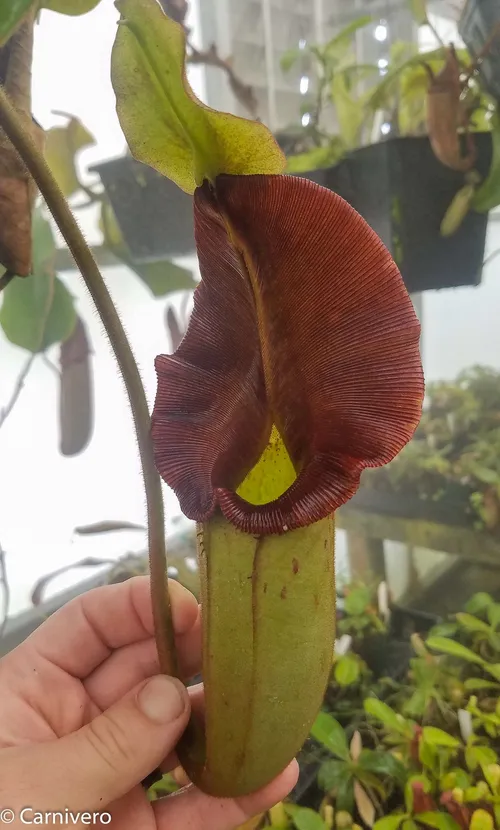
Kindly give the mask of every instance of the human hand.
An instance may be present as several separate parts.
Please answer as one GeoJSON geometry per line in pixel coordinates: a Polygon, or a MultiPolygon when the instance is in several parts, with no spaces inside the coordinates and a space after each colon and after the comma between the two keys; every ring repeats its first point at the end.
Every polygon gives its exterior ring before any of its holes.
{"type": "MultiPolygon", "coordinates": [[[[111,825],[116,830],[230,830],[282,799],[296,783],[297,767],[295,761],[275,781],[256,794],[234,800],[209,797],[192,786],[164,800],[150,803],[140,782],[159,765],[165,772],[177,765],[174,748],[186,725],[190,714],[190,696],[180,680],[160,676],[153,633],[153,624],[148,577],[137,577],[120,584],[98,588],[75,599],[51,617],[21,645],[0,661],[0,810],[8,808],[16,815],[12,828],[22,827],[33,821],[34,812],[111,813],[111,825]],[[19,812],[28,806],[31,810],[22,822],[19,812]]],[[[194,596],[176,582],[170,582],[174,627],[182,677],[191,678],[200,670],[201,656],[200,612],[194,596]]]]}

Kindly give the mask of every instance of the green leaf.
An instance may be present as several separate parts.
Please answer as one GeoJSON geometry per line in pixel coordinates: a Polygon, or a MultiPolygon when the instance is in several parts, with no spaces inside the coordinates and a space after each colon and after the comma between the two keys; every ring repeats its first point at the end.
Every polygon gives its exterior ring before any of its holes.
{"type": "Polygon", "coordinates": [[[436,625],[432,627],[430,634],[431,637],[437,636],[449,638],[454,636],[457,632],[458,628],[455,622],[445,622],[436,625]]]}
{"type": "Polygon", "coordinates": [[[340,138],[334,137],[328,145],[323,147],[316,147],[305,152],[289,156],[287,160],[287,164],[286,171],[290,173],[299,173],[308,172],[312,170],[326,168],[336,164],[345,155],[346,149],[344,144],[340,138]]]}
{"type": "Polygon", "coordinates": [[[285,158],[269,130],[262,124],[212,110],[197,100],[187,83],[185,72],[185,34],[183,28],[165,15],[156,0],[117,0],[117,6],[122,16],[112,54],[112,79],[117,101],[118,116],[131,150],[135,157],[171,179],[186,192],[191,193],[206,179],[213,181],[221,173],[241,175],[282,173],[286,162],[285,158]]]}
{"type": "Polygon", "coordinates": [[[474,678],[467,678],[464,682],[464,688],[468,691],[476,691],[488,689],[494,689],[498,690],[499,684],[485,679],[472,677],[474,678]]]}
{"type": "Polygon", "coordinates": [[[344,687],[355,684],[358,680],[360,676],[360,667],[359,658],[355,655],[350,653],[340,657],[336,662],[334,668],[334,677],[339,686],[344,687]]]}
{"type": "Polygon", "coordinates": [[[427,726],[423,728],[423,739],[432,746],[456,748],[460,746],[460,741],[445,731],[435,727],[427,726]]]}
{"type": "Polygon", "coordinates": [[[41,8],[45,8],[71,16],[77,16],[85,14],[92,10],[99,4],[100,0],[42,0],[41,8]]]}
{"type": "Polygon", "coordinates": [[[325,712],[320,712],[317,717],[311,729],[311,736],[325,747],[334,755],[348,761],[350,757],[349,748],[344,730],[340,723],[329,714],[325,712]]]}
{"type": "Polygon", "coordinates": [[[32,252],[33,264],[33,275],[39,274],[46,270],[50,271],[54,271],[54,263],[56,252],[56,244],[50,223],[43,213],[41,207],[37,206],[34,210],[32,216],[32,238],[33,248],[32,252]]]}
{"type": "Polygon", "coordinates": [[[345,783],[346,779],[352,778],[352,773],[348,766],[348,762],[336,759],[329,759],[321,764],[318,773],[318,784],[326,792],[330,791],[345,783]]]}
{"type": "Polygon", "coordinates": [[[34,0],[4,0],[0,5],[0,45],[2,45],[11,35],[28,12],[34,3],[34,0]]]}
{"type": "Polygon", "coordinates": [[[471,782],[470,776],[461,768],[457,767],[450,770],[442,777],[439,783],[440,789],[441,791],[452,790],[457,787],[465,790],[465,789],[469,787],[471,782]]]}
{"type": "Polygon", "coordinates": [[[291,818],[297,830],[327,830],[327,826],[319,814],[315,811],[309,808],[302,807],[292,804],[285,804],[285,810],[291,818]]]}
{"type": "Polygon", "coordinates": [[[437,830],[460,830],[460,826],[456,822],[449,813],[444,813],[436,811],[418,813],[418,821],[437,830]]]}
{"type": "Polygon", "coordinates": [[[487,615],[491,626],[495,629],[500,625],[500,603],[494,603],[487,607],[487,615]]]}
{"type": "Polygon", "coordinates": [[[404,764],[388,751],[378,751],[363,749],[358,760],[358,767],[377,774],[387,776],[404,785],[407,775],[407,770],[404,764]]]}
{"type": "Polygon", "coordinates": [[[55,242],[49,222],[44,217],[40,209],[36,209],[33,213],[32,231],[33,237],[33,273],[30,277],[14,279],[3,292],[3,301],[0,311],[0,323],[8,340],[18,346],[34,353],[42,351],[55,343],[65,341],[72,333],[76,324],[76,315],[73,298],[63,283],[56,277],[53,267],[53,262],[55,251],[55,242]]]}
{"type": "Polygon", "coordinates": [[[28,277],[14,279],[3,292],[4,298],[0,313],[0,323],[8,340],[18,346],[34,353],[41,351],[56,343],[65,341],[71,334],[76,324],[76,314],[72,297],[63,283],[52,273],[45,272],[28,277]]]}
{"type": "Polygon", "coordinates": [[[282,71],[286,73],[292,68],[294,64],[306,54],[306,50],[302,50],[296,47],[288,49],[281,55],[280,62],[280,66],[282,71]]]}
{"type": "Polygon", "coordinates": [[[410,8],[414,19],[418,26],[421,26],[426,24],[428,20],[427,15],[426,3],[425,0],[409,0],[410,8]]]}
{"type": "Polygon", "coordinates": [[[498,112],[492,120],[492,131],[493,153],[491,165],[488,176],[476,192],[472,204],[473,208],[479,212],[487,212],[497,207],[500,203],[500,115],[498,112]]]}
{"type": "Polygon", "coordinates": [[[345,75],[336,72],[331,85],[331,98],[336,110],[342,140],[348,149],[353,149],[358,146],[360,139],[360,132],[366,116],[366,111],[363,105],[363,101],[355,97],[348,89],[345,75]]]}
{"type": "Polygon", "coordinates": [[[75,160],[79,151],[95,144],[95,139],[77,118],[68,115],[69,120],[66,126],[54,127],[47,131],[44,152],[45,158],[63,194],[67,199],[80,189],[80,185],[75,164],[75,160]]]}
{"type": "Polygon", "coordinates": [[[476,478],[483,483],[495,485],[499,484],[499,476],[497,471],[479,464],[474,463],[470,465],[470,473],[476,478]]]}
{"type": "Polygon", "coordinates": [[[472,632],[480,632],[490,634],[491,632],[491,627],[486,623],[475,616],[467,613],[457,613],[456,618],[462,627],[472,632]]]}
{"type": "Polygon", "coordinates": [[[340,59],[351,44],[353,37],[358,30],[365,27],[373,21],[371,15],[365,15],[354,20],[345,27],[341,32],[336,35],[328,42],[324,48],[325,56],[330,59],[340,59]]]}
{"type": "Polygon", "coordinates": [[[422,765],[430,770],[434,769],[436,760],[438,755],[438,750],[428,743],[423,740],[419,742],[418,753],[419,759],[422,765]]]}
{"type": "Polygon", "coordinates": [[[484,592],[478,592],[472,596],[470,600],[466,603],[465,608],[466,612],[474,615],[487,610],[488,606],[494,603],[492,596],[484,592]]]}
{"type": "Polygon", "coordinates": [[[425,712],[429,703],[432,699],[427,688],[417,688],[405,704],[404,709],[405,714],[415,717],[421,717],[425,712]]]}
{"type": "Polygon", "coordinates": [[[400,53],[397,60],[391,61],[391,64],[395,63],[394,67],[390,69],[386,76],[371,90],[366,100],[366,105],[375,110],[390,108],[394,101],[394,96],[398,93],[401,74],[409,69],[422,64],[425,58],[426,63],[436,59],[443,57],[443,50],[439,49],[423,54],[416,53],[405,59],[403,53],[408,53],[408,47],[413,45],[397,42],[392,46],[400,53]]]}
{"type": "Polygon", "coordinates": [[[469,826],[469,830],[494,830],[494,825],[493,818],[486,810],[482,809],[476,809],[472,815],[469,826]]]}
{"type": "Polygon", "coordinates": [[[64,13],[68,15],[78,15],[89,11],[97,5],[100,0],[43,0],[40,4],[38,0],[3,0],[0,4],[0,46],[8,40],[28,12],[33,8],[43,8],[50,9],[64,13]]]}
{"type": "Polygon", "coordinates": [[[428,648],[444,653],[450,656],[465,660],[479,665],[484,665],[484,661],[480,656],[461,644],[450,639],[438,636],[429,638],[426,642],[428,648]]]}
{"type": "Polygon", "coordinates": [[[344,600],[344,610],[349,615],[356,616],[362,614],[370,604],[372,599],[370,590],[363,586],[364,587],[355,588],[349,591],[344,600]]]}
{"type": "Polygon", "coordinates": [[[364,708],[366,713],[372,717],[380,721],[386,729],[403,735],[406,737],[411,737],[411,725],[403,717],[399,715],[385,703],[375,698],[367,698],[364,702],[364,708]]]}
{"type": "Polygon", "coordinates": [[[440,232],[443,237],[450,237],[456,232],[463,222],[471,207],[476,189],[474,184],[465,184],[454,196],[442,220],[440,228],[440,232]]]}
{"type": "Polygon", "coordinates": [[[496,763],[498,759],[496,753],[491,747],[478,745],[471,745],[466,748],[465,754],[467,765],[470,770],[474,770],[479,766],[485,766],[496,763]]]}
{"type": "Polygon", "coordinates": [[[373,830],[397,830],[406,818],[406,814],[399,814],[397,815],[392,815],[386,816],[378,820],[374,825],[373,830]]]}
{"type": "Polygon", "coordinates": [[[484,671],[486,671],[498,680],[500,681],[500,664],[492,664],[484,662],[483,667],[484,671]]]}

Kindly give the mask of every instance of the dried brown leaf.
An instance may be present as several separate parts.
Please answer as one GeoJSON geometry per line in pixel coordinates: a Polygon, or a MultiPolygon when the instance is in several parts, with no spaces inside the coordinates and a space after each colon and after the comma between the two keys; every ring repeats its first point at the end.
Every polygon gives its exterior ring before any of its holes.
{"type": "MultiPolygon", "coordinates": [[[[35,192],[33,181],[14,148],[4,133],[0,129],[0,263],[9,271],[20,276],[26,276],[30,273],[32,265],[31,212],[35,192]]],[[[29,14],[10,39],[0,50],[0,80],[20,116],[25,120],[35,139],[40,144],[43,133],[31,117],[31,70],[33,43],[34,16],[29,14]]]]}
{"type": "Polygon", "coordinates": [[[376,815],[375,806],[365,790],[358,780],[354,780],[354,796],[357,809],[364,823],[369,827],[373,827],[376,815]]]}
{"type": "Polygon", "coordinates": [[[361,753],[363,747],[362,740],[360,732],[356,730],[353,735],[350,745],[350,751],[351,757],[354,762],[357,762],[361,753]]]}

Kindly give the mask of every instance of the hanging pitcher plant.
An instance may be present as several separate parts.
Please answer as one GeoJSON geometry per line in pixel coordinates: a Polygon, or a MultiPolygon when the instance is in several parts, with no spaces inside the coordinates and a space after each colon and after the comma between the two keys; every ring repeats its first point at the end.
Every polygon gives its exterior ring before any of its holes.
{"type": "Polygon", "coordinates": [[[156,357],[158,388],[151,426],[156,465],[161,477],[175,490],[185,516],[197,521],[202,584],[205,702],[204,723],[193,720],[179,748],[179,757],[191,780],[210,794],[234,797],[258,789],[282,770],[302,745],[319,708],[330,671],[334,642],[334,512],[357,492],[362,470],[388,463],[411,438],[419,420],[423,396],[423,380],[419,349],[419,324],[397,268],[384,246],[360,216],[337,195],[307,180],[283,175],[285,159],[265,125],[211,110],[195,99],[185,76],[185,36],[182,27],[166,17],[156,0],[117,0],[121,18],[113,53],[112,72],[119,117],[132,153],[194,195],[195,234],[201,273],[189,329],[175,354],[156,357]]]}

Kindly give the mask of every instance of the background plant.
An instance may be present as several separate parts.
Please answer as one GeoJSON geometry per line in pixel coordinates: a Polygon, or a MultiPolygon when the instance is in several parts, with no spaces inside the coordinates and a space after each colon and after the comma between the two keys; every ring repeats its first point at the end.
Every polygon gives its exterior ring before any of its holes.
{"type": "Polygon", "coordinates": [[[500,373],[488,367],[477,366],[460,373],[455,382],[443,381],[428,384],[426,392],[426,401],[422,418],[413,440],[387,468],[378,472],[366,471],[363,486],[378,488],[388,493],[401,494],[429,502],[452,501],[465,503],[471,522],[478,528],[497,529],[500,518],[500,373]]]}

